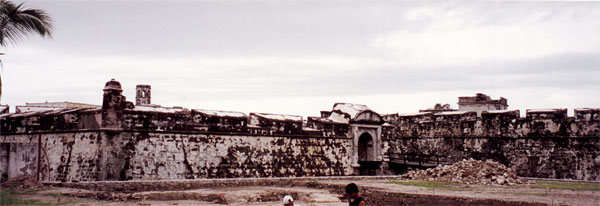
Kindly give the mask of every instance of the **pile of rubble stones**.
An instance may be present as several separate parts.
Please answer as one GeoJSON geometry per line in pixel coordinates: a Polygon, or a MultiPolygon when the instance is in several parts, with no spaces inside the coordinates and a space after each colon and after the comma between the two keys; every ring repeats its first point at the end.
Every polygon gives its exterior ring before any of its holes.
{"type": "Polygon", "coordinates": [[[39,190],[44,188],[44,186],[41,182],[37,181],[36,177],[25,174],[24,175],[20,175],[9,179],[1,184],[0,183],[0,188],[11,188],[17,190],[29,190],[27,189],[35,190],[39,190]]]}
{"type": "Polygon", "coordinates": [[[511,169],[500,163],[491,160],[483,161],[470,159],[458,162],[451,165],[439,165],[435,168],[431,168],[426,170],[418,170],[410,171],[406,174],[402,175],[403,178],[414,180],[438,181],[455,182],[453,183],[472,184],[499,185],[506,185],[523,184],[527,182],[519,179],[511,169]]]}

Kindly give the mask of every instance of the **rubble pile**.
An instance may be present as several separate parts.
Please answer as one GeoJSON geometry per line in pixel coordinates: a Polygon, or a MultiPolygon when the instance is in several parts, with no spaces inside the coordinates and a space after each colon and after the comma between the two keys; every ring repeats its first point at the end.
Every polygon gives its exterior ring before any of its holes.
{"type": "Polygon", "coordinates": [[[20,175],[9,179],[1,184],[0,185],[1,188],[11,188],[17,190],[24,190],[31,189],[36,190],[43,189],[44,187],[43,183],[38,182],[36,177],[25,174],[24,175],[20,175]]]}
{"type": "Polygon", "coordinates": [[[470,159],[458,162],[451,165],[439,165],[435,168],[431,168],[426,170],[419,170],[411,171],[401,177],[414,180],[440,181],[455,182],[455,183],[470,184],[501,185],[508,185],[521,184],[526,183],[517,177],[510,167],[508,168],[502,164],[491,160],[483,161],[470,159]]]}

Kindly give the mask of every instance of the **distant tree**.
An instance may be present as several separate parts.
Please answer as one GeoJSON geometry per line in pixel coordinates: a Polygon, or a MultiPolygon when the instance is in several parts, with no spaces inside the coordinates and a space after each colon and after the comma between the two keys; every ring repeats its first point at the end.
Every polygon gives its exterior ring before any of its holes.
{"type": "Polygon", "coordinates": [[[446,110],[451,109],[451,105],[450,104],[446,104],[442,105],[441,103],[437,103],[435,104],[433,109],[438,110],[446,110]]]}
{"type": "MultiPolygon", "coordinates": [[[[22,3],[18,5],[10,1],[4,0],[0,0],[0,45],[4,47],[8,45],[8,43],[14,44],[26,34],[31,33],[36,33],[43,37],[51,37],[52,29],[53,26],[51,18],[47,15],[45,11],[37,9],[32,9],[24,8],[22,3]]],[[[0,99],[2,94],[2,87],[1,76],[0,79],[0,99]]],[[[4,55],[4,53],[0,53],[0,55],[4,55]]]]}

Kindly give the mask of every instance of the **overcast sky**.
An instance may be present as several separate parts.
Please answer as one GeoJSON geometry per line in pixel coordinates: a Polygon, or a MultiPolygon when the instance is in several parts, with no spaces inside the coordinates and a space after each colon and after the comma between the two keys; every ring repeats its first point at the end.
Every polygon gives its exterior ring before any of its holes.
{"type": "Polygon", "coordinates": [[[52,40],[30,35],[15,45],[0,49],[4,66],[1,72],[3,87],[2,104],[23,105],[27,102],[66,101],[101,104],[103,84],[114,77],[122,83],[125,95],[129,101],[135,101],[135,84],[148,84],[152,85],[152,103],[167,106],[249,112],[259,112],[317,116],[321,110],[330,110],[335,102],[363,103],[379,113],[414,113],[438,103],[448,103],[457,108],[458,96],[472,96],[479,91],[495,98],[506,97],[511,109],[552,108],[569,108],[600,107],[600,2],[543,2],[349,1],[31,1],[24,2],[27,7],[43,9],[53,18],[54,31],[52,40]]]}

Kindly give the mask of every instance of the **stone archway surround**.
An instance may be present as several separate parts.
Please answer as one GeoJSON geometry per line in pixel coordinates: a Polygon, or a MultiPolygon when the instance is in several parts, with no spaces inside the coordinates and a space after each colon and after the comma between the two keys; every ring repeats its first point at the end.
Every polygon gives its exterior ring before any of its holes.
{"type": "Polygon", "coordinates": [[[356,168],[360,167],[359,160],[359,155],[358,151],[360,136],[366,134],[370,135],[372,139],[372,153],[368,154],[369,158],[367,161],[382,161],[383,159],[381,143],[381,132],[382,128],[381,125],[354,124],[351,124],[351,132],[353,139],[354,144],[353,149],[352,166],[356,168]]]}

